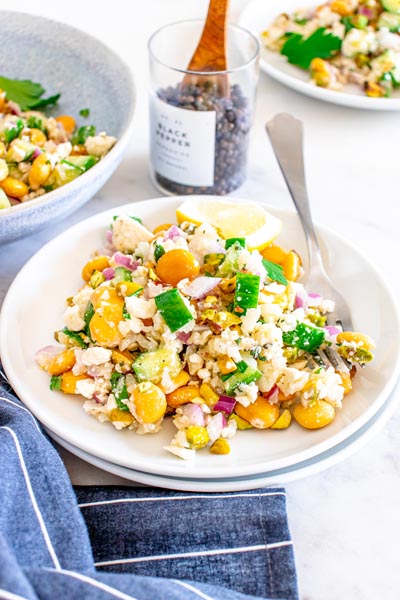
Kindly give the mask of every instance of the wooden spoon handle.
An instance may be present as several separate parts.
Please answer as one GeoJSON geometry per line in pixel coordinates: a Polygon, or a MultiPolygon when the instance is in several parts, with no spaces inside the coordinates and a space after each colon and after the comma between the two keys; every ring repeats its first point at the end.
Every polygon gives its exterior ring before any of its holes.
{"type": "Polygon", "coordinates": [[[199,71],[221,71],[226,70],[227,66],[226,51],[226,37],[229,0],[210,0],[209,7],[205,24],[200,40],[196,49],[188,66],[188,70],[199,71]]]}

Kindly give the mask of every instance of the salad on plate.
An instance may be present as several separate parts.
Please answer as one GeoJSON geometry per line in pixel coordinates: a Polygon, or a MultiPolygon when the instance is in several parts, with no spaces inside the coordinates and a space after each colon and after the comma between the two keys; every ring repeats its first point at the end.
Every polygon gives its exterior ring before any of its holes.
{"type": "Polygon", "coordinates": [[[343,91],[348,83],[356,85],[366,96],[376,98],[388,98],[400,85],[400,0],[331,0],[313,7],[300,8],[291,14],[281,13],[261,34],[262,43],[268,50],[281,53],[291,63],[310,72],[310,84],[332,90],[343,91]]]}
{"type": "Polygon", "coordinates": [[[307,429],[318,429],[332,422],[345,397],[351,391],[357,363],[362,365],[373,359],[373,342],[366,334],[344,331],[327,325],[327,317],[334,304],[315,290],[306,290],[299,280],[303,271],[300,257],[294,250],[282,248],[274,243],[283,223],[257,204],[188,199],[177,210],[177,224],[163,222],[151,232],[136,216],[117,215],[105,234],[104,249],[96,250],[82,268],[82,286],[65,301],[64,326],[54,333],[58,345],[45,346],[36,353],[36,361],[50,376],[50,388],[56,392],[82,396],[84,410],[101,422],[111,422],[117,430],[130,429],[141,435],[159,432],[165,418],[172,418],[177,433],[164,449],[181,458],[191,460],[201,448],[220,455],[229,453],[231,440],[240,429],[285,430],[293,421],[307,429]],[[323,360],[323,350],[332,347],[343,360],[335,369],[323,360]]]}

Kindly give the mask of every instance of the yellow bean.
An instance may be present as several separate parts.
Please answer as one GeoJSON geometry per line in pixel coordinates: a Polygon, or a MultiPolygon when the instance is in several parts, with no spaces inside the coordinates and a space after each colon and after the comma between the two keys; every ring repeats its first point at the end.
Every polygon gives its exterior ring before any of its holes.
{"type": "Polygon", "coordinates": [[[76,361],[74,349],[70,348],[63,351],[58,354],[50,359],[43,367],[50,375],[58,376],[72,369],[76,361]]]}
{"type": "Polygon", "coordinates": [[[287,255],[283,261],[282,265],[285,277],[290,281],[296,281],[299,277],[301,273],[301,261],[299,255],[295,251],[291,250],[287,255]]]}
{"type": "Polygon", "coordinates": [[[114,422],[121,422],[125,424],[127,426],[133,423],[134,422],[134,418],[130,412],[123,410],[119,408],[113,408],[108,415],[110,421],[114,422]]]}
{"type": "Polygon", "coordinates": [[[265,398],[259,395],[255,402],[246,407],[242,406],[241,404],[237,403],[235,407],[235,413],[250,423],[254,427],[260,429],[265,429],[271,427],[276,420],[278,419],[280,410],[278,404],[272,404],[265,398]]]}
{"type": "Polygon", "coordinates": [[[35,128],[33,128],[28,131],[28,135],[32,144],[37,145],[35,146],[43,147],[46,141],[47,141],[47,137],[42,130],[35,128]]]}
{"type": "Polygon", "coordinates": [[[69,394],[77,394],[76,387],[77,382],[88,378],[88,376],[83,374],[79,375],[75,375],[72,371],[73,370],[69,370],[62,373],[61,378],[60,390],[64,393],[69,394]]]}
{"type": "Polygon", "coordinates": [[[39,189],[46,181],[50,175],[52,170],[51,164],[46,154],[43,153],[36,157],[32,164],[31,169],[29,173],[29,181],[30,187],[34,190],[39,189]]]}
{"type": "Polygon", "coordinates": [[[336,340],[338,344],[345,342],[358,344],[356,345],[362,347],[366,350],[370,351],[375,348],[375,344],[371,337],[366,334],[361,333],[357,332],[342,332],[337,335],[336,340]]]}
{"type": "Polygon", "coordinates": [[[332,422],[335,416],[335,411],[333,406],[327,402],[322,400],[316,400],[311,402],[306,408],[300,403],[295,406],[293,412],[293,416],[299,425],[307,429],[318,429],[326,426],[332,422]]]}
{"type": "Polygon", "coordinates": [[[200,397],[200,388],[196,385],[186,385],[176,389],[170,393],[166,395],[168,406],[175,408],[191,402],[196,398],[200,397]]]}
{"type": "Polygon", "coordinates": [[[14,198],[20,199],[28,193],[28,188],[25,183],[16,179],[12,177],[8,176],[4,180],[0,182],[0,188],[5,192],[7,196],[10,196],[14,198]]]}
{"type": "Polygon", "coordinates": [[[167,408],[166,396],[160,387],[151,382],[143,382],[138,384],[131,394],[130,399],[134,406],[135,411],[135,415],[138,421],[143,424],[148,424],[155,423],[163,417],[167,408]]]}
{"type": "Polygon", "coordinates": [[[109,257],[105,256],[98,256],[86,263],[82,270],[82,279],[87,282],[90,280],[91,276],[95,270],[102,272],[105,268],[109,267],[109,257]]]}

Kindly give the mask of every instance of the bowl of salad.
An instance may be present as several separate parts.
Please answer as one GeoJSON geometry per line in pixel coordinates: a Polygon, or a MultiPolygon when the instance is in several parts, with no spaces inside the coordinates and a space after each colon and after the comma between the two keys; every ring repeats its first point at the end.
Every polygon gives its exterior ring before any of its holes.
{"type": "Polygon", "coordinates": [[[7,11],[3,13],[3,26],[0,36],[3,53],[2,67],[0,71],[0,243],[8,242],[30,234],[69,214],[88,201],[109,178],[119,163],[131,135],[136,96],[133,78],[129,68],[120,57],[98,40],[72,27],[40,17],[7,11]]]}

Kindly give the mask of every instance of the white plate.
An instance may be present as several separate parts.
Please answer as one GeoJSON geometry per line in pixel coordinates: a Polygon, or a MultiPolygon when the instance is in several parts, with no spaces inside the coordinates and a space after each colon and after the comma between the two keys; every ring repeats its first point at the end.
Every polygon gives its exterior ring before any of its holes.
{"type": "MultiPolygon", "coordinates": [[[[362,91],[356,85],[350,84],[345,87],[345,91],[335,91],[315,86],[309,82],[309,72],[288,63],[286,57],[278,53],[267,50],[262,45],[260,64],[262,70],[281,83],[297,91],[320,100],[351,107],[375,110],[400,110],[400,90],[395,91],[391,98],[371,98],[364,95],[362,91]]],[[[318,6],[318,0],[252,0],[245,8],[239,17],[239,24],[250,31],[258,38],[263,30],[267,29],[275,18],[280,14],[285,12],[290,13],[299,8],[318,6]]]]}
{"type": "Polygon", "coordinates": [[[49,435],[62,446],[83,460],[103,470],[136,483],[188,492],[228,492],[249,490],[269,486],[283,485],[301,478],[313,475],[337,464],[352,455],[368,442],[385,424],[395,411],[400,401],[400,384],[398,383],[395,389],[381,408],[362,428],[345,441],[313,458],[284,469],[277,470],[246,477],[211,479],[182,479],[171,477],[165,477],[134,470],[105,461],[85,452],[63,440],[48,430],[49,435]]]}
{"type": "MultiPolygon", "coordinates": [[[[183,198],[161,198],[124,206],[101,213],[71,228],[47,244],[28,262],[15,279],[4,302],[0,323],[0,347],[5,370],[18,395],[44,425],[61,438],[88,453],[115,464],[163,476],[201,478],[239,477],[284,468],[311,458],[347,439],[364,425],[383,405],[394,385],[400,370],[400,362],[397,350],[400,328],[396,303],[386,285],[374,268],[352,245],[329,230],[320,228],[324,238],[323,251],[328,270],[337,286],[343,291],[351,306],[356,329],[370,334],[377,343],[376,360],[359,372],[352,393],[331,425],[321,430],[308,431],[293,424],[288,431],[242,431],[233,439],[231,453],[223,457],[200,451],[193,462],[179,460],[162,449],[175,433],[173,423],[166,421],[160,433],[149,436],[139,436],[128,430],[117,432],[110,423],[101,424],[83,411],[81,399],[49,391],[49,376],[36,365],[34,356],[37,349],[52,342],[53,332],[61,327],[65,300],[81,286],[80,270],[94,249],[102,248],[105,231],[115,214],[124,213],[139,216],[151,227],[174,220],[175,209],[183,198]]],[[[306,253],[304,239],[295,213],[271,210],[284,220],[284,230],[280,237],[281,245],[296,248],[303,257],[306,253]]]]}

